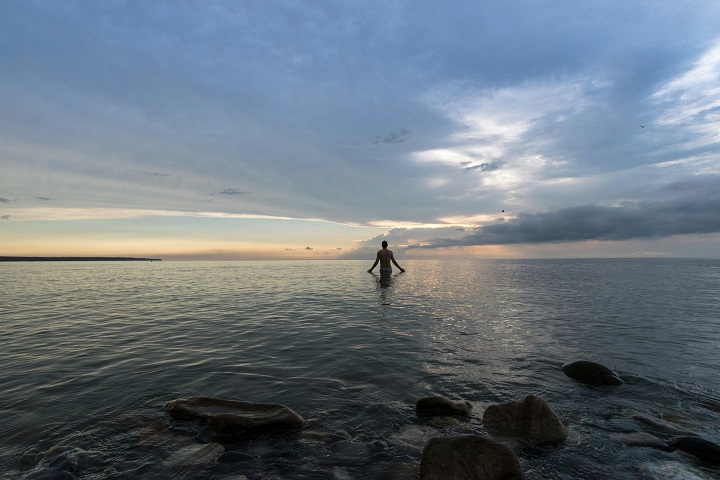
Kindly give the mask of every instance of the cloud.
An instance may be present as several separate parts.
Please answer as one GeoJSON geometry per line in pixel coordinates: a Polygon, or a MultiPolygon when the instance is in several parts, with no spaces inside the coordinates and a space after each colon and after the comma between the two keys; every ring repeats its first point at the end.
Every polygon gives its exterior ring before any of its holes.
{"type": "Polygon", "coordinates": [[[660,189],[661,192],[701,195],[711,195],[718,192],[716,191],[720,186],[719,175],[700,175],[693,179],[671,182],[660,189]]]}
{"type": "Polygon", "coordinates": [[[720,88],[717,87],[720,81],[720,38],[716,37],[714,41],[690,66],[671,78],[665,79],[649,98],[651,104],[656,114],[645,130],[651,129],[663,132],[663,141],[668,152],[686,151],[698,153],[702,151],[717,151],[717,147],[720,142],[720,88]]]}
{"type": "Polygon", "coordinates": [[[2,215],[1,217],[0,215],[0,219],[3,220],[10,220],[11,215],[2,215]]]}
{"type": "Polygon", "coordinates": [[[284,221],[301,221],[325,223],[334,223],[340,225],[346,225],[338,222],[330,222],[317,218],[297,218],[280,216],[245,214],[238,214],[208,211],[204,212],[172,210],[130,209],[114,208],[58,208],[44,207],[42,208],[20,208],[14,210],[16,218],[20,220],[37,221],[99,220],[116,219],[132,219],[158,217],[177,217],[200,218],[227,219],[271,220],[284,221]]]}
{"type": "Polygon", "coordinates": [[[306,250],[310,251],[313,250],[313,247],[307,246],[309,247],[305,247],[305,251],[306,250]]]}
{"type": "MultiPolygon", "coordinates": [[[[489,163],[484,163],[477,165],[467,166],[462,169],[466,172],[478,171],[483,172],[487,172],[499,169],[506,163],[504,162],[493,162],[489,163]]],[[[462,162],[465,164],[472,163],[470,162],[462,162]]]]}
{"type": "Polygon", "coordinates": [[[228,188],[218,192],[209,194],[207,194],[211,196],[218,195],[241,195],[250,193],[252,192],[245,191],[241,191],[234,188],[228,188]]]}
{"type": "Polygon", "coordinates": [[[52,199],[47,197],[44,197],[36,196],[35,199],[42,201],[52,201],[52,199]]]}
{"type": "Polygon", "coordinates": [[[423,243],[429,238],[436,238],[441,236],[446,240],[456,240],[462,238],[470,229],[454,226],[447,226],[443,227],[426,227],[404,228],[392,228],[383,233],[357,243],[358,249],[368,249],[374,252],[379,249],[383,240],[387,241],[391,247],[396,247],[403,248],[409,245],[415,245],[423,243]]]}
{"type": "MultiPolygon", "coordinates": [[[[621,227],[621,213],[653,212],[693,192],[679,183],[658,194],[656,186],[697,174],[718,172],[720,137],[720,46],[716,23],[720,10],[717,0],[693,0],[687,4],[608,1],[572,4],[534,3],[520,9],[511,2],[418,2],[367,2],[313,2],[300,8],[294,3],[254,2],[250,8],[239,2],[218,1],[212,9],[190,1],[171,8],[155,2],[70,8],[59,2],[9,2],[0,18],[0,38],[13,48],[0,49],[0,64],[7,65],[0,86],[0,145],[5,193],[12,198],[39,193],[55,200],[28,211],[17,200],[0,199],[13,221],[76,218],[143,218],[154,215],[223,218],[313,219],[350,225],[389,230],[391,245],[424,244],[434,237],[446,241],[520,241],[520,229],[572,218],[571,206],[621,227]],[[431,228],[443,224],[475,228],[460,231],[431,228]],[[513,213],[504,222],[496,221],[502,210],[513,213]]],[[[604,235],[585,225],[584,236],[604,235]]],[[[536,231],[526,233],[529,242],[541,237],[536,231]]],[[[560,230],[547,238],[563,238],[560,230]]]]}
{"type": "Polygon", "coordinates": [[[11,200],[4,198],[0,197],[0,203],[4,203],[11,202],[11,200]]]}
{"type": "Polygon", "coordinates": [[[425,244],[415,244],[413,248],[433,248],[453,246],[496,245],[577,242],[592,240],[609,241],[666,237],[676,235],[713,233],[720,232],[720,175],[673,184],[672,191],[693,192],[665,200],[626,202],[616,206],[606,206],[594,204],[564,208],[542,213],[521,213],[512,219],[474,229],[474,233],[458,238],[436,238],[425,244]]]}
{"type": "Polygon", "coordinates": [[[379,144],[394,144],[407,142],[411,138],[412,134],[411,131],[404,128],[397,132],[393,131],[386,135],[382,137],[378,135],[373,135],[372,143],[376,145],[379,144]]]}

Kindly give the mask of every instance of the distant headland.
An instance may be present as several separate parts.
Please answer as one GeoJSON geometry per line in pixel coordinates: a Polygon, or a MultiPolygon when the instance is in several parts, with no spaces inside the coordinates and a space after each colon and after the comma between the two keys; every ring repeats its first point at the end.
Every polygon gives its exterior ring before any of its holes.
{"type": "Polygon", "coordinates": [[[26,262],[49,261],[151,261],[149,262],[158,261],[162,261],[162,259],[156,258],[143,258],[121,257],[40,257],[18,256],[0,256],[0,262],[26,262]]]}

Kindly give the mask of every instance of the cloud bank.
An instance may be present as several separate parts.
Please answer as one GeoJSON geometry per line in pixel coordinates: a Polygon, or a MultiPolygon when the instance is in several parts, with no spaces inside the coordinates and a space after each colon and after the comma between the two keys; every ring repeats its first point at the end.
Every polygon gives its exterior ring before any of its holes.
{"type": "Polygon", "coordinates": [[[410,245],[411,248],[435,248],[455,246],[531,244],[540,243],[579,242],[591,240],[612,241],[691,234],[720,233],[720,176],[709,176],[693,181],[678,182],[669,185],[663,190],[683,193],[676,198],[659,201],[626,202],[616,206],[586,205],[564,208],[542,213],[521,213],[512,219],[474,229],[473,233],[455,239],[437,238],[423,245],[410,245]]]}

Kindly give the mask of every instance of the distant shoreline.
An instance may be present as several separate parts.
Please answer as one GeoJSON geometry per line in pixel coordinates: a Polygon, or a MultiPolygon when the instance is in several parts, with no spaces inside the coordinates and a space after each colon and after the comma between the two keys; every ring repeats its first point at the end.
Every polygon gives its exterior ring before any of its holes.
{"type": "Polygon", "coordinates": [[[40,257],[18,256],[0,256],[0,262],[27,262],[50,261],[151,261],[149,262],[158,261],[162,261],[162,259],[156,258],[143,258],[121,257],[40,257]]]}

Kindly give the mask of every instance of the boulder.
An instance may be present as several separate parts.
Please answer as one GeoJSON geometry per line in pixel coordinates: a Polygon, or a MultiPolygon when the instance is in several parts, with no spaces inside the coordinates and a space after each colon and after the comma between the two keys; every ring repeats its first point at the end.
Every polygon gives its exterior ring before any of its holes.
{"type": "Polygon", "coordinates": [[[470,403],[462,400],[452,400],[439,396],[430,396],[419,399],[416,403],[416,414],[420,416],[442,416],[453,415],[470,416],[472,407],[470,403]]]}
{"type": "Polygon", "coordinates": [[[214,436],[223,437],[231,437],[243,434],[302,427],[304,423],[303,418],[287,406],[276,404],[266,404],[229,400],[212,397],[193,397],[171,401],[165,405],[165,410],[175,417],[197,420],[207,425],[214,436]]]}
{"type": "Polygon", "coordinates": [[[562,369],[567,376],[581,383],[595,386],[610,385],[617,385],[625,383],[611,370],[600,364],[588,361],[577,361],[562,365],[562,369]]]}
{"type": "Polygon", "coordinates": [[[487,428],[501,434],[520,436],[528,439],[536,443],[560,442],[567,437],[567,430],[562,421],[546,402],[540,398],[533,395],[529,395],[518,401],[491,405],[487,407],[483,415],[482,423],[487,428]]]}
{"type": "Polygon", "coordinates": [[[704,462],[715,465],[720,465],[720,445],[699,437],[691,436],[679,436],[668,439],[668,446],[673,450],[680,450],[686,453],[693,455],[704,462]]]}
{"type": "Polygon", "coordinates": [[[455,437],[438,437],[430,439],[425,446],[421,459],[420,474],[420,480],[521,480],[525,478],[517,457],[509,447],[476,435],[467,435],[455,437]]]}

